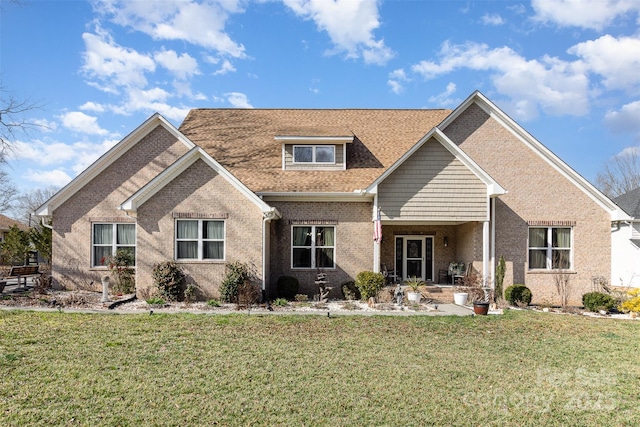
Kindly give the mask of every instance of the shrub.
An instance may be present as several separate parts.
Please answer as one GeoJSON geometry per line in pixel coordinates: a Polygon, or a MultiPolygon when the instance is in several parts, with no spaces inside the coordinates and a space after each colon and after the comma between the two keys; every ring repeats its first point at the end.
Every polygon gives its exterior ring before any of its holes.
{"type": "Polygon", "coordinates": [[[585,308],[592,312],[596,312],[600,310],[604,310],[609,311],[615,306],[615,301],[610,295],[600,292],[590,292],[583,295],[582,300],[583,304],[585,308]]]}
{"type": "Polygon", "coordinates": [[[249,268],[247,264],[238,261],[228,262],[225,266],[226,274],[221,284],[220,289],[221,300],[224,302],[231,303],[237,302],[238,298],[238,292],[240,285],[249,280],[250,276],[249,268]]]}
{"type": "Polygon", "coordinates": [[[288,300],[285,298],[276,298],[278,299],[274,300],[273,305],[281,307],[287,306],[288,304],[288,300]]]}
{"type": "Polygon", "coordinates": [[[515,305],[529,305],[532,299],[532,294],[529,288],[522,284],[515,284],[508,287],[505,291],[505,298],[510,304],[515,305]]]}
{"type": "Polygon", "coordinates": [[[371,297],[375,297],[380,290],[384,287],[385,283],[385,279],[383,273],[375,273],[371,271],[361,271],[356,277],[355,285],[360,290],[361,298],[366,300],[371,297]]]}
{"type": "Polygon", "coordinates": [[[156,296],[152,296],[154,297],[151,297],[146,300],[147,304],[157,306],[163,306],[166,304],[165,300],[160,297],[156,296]]]}
{"type": "Polygon", "coordinates": [[[341,284],[341,289],[344,299],[349,300],[359,300],[361,297],[360,292],[354,281],[348,281],[341,284]]]}
{"type": "Polygon", "coordinates": [[[211,299],[207,301],[207,305],[211,307],[221,307],[221,305],[222,305],[220,301],[216,299],[211,299]]]}
{"type": "Polygon", "coordinates": [[[299,282],[297,278],[290,276],[280,276],[277,282],[277,293],[279,297],[287,299],[293,299],[299,290],[299,282]]]}
{"type": "Polygon", "coordinates": [[[248,308],[254,305],[259,303],[261,299],[261,290],[259,286],[250,282],[248,280],[241,283],[238,287],[238,298],[237,300],[238,308],[248,308]]]}
{"type": "Polygon", "coordinates": [[[623,301],[620,305],[620,310],[624,312],[640,313],[640,288],[636,288],[628,292],[629,300],[623,301]]]}
{"type": "Polygon", "coordinates": [[[155,265],[153,269],[153,275],[154,285],[158,288],[160,296],[171,301],[179,301],[183,299],[184,293],[184,287],[185,275],[181,268],[174,261],[166,261],[155,265]]]}
{"type": "Polygon", "coordinates": [[[135,260],[135,256],[130,250],[124,249],[118,249],[114,255],[105,258],[104,262],[107,266],[109,270],[116,278],[116,283],[114,287],[114,291],[125,294],[134,292],[135,288],[135,271],[133,267],[135,260]]]}
{"type": "Polygon", "coordinates": [[[194,284],[192,283],[188,283],[184,291],[184,296],[185,302],[190,303],[194,303],[197,299],[198,287],[194,284]]]}
{"type": "Polygon", "coordinates": [[[308,302],[309,296],[305,294],[296,294],[295,297],[295,301],[300,302],[308,302]]]}

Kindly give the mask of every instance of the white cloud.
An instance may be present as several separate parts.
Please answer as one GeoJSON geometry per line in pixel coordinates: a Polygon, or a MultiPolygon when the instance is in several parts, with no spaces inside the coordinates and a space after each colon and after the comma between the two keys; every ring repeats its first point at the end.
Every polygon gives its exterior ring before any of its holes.
{"type": "Polygon", "coordinates": [[[58,126],[57,122],[51,121],[47,119],[41,118],[39,119],[34,119],[33,121],[33,125],[43,132],[52,132],[56,130],[58,126]]]}
{"type": "Polygon", "coordinates": [[[491,49],[485,44],[470,42],[456,46],[445,41],[439,54],[440,61],[422,61],[412,67],[412,71],[430,79],[462,69],[492,72],[491,78],[496,90],[514,100],[516,115],[525,120],[536,117],[541,110],[554,115],[585,115],[589,109],[589,83],[584,65],[581,61],[569,62],[546,56],[538,60],[527,60],[508,47],[491,49]]]}
{"type": "Polygon", "coordinates": [[[233,41],[225,31],[225,25],[231,14],[243,12],[243,1],[235,0],[212,0],[204,2],[190,1],[141,1],[108,0],[95,2],[95,10],[107,17],[117,24],[147,34],[157,40],[174,40],[183,41],[209,49],[217,50],[222,55],[238,58],[246,57],[244,46],[233,41]]]}
{"type": "Polygon", "coordinates": [[[90,116],[82,112],[68,112],[61,115],[60,118],[63,126],[75,132],[93,135],[104,135],[108,134],[108,131],[100,127],[97,122],[97,118],[93,116],[90,116]]]}
{"type": "Polygon", "coordinates": [[[231,92],[223,94],[227,97],[227,101],[235,108],[253,108],[249,101],[247,96],[245,94],[237,92],[231,92]]]}
{"type": "Polygon", "coordinates": [[[625,105],[619,111],[610,111],[606,113],[604,120],[607,127],[614,133],[630,133],[634,135],[636,140],[640,142],[640,99],[639,101],[635,101],[625,105]]]}
{"type": "Polygon", "coordinates": [[[111,36],[100,31],[101,34],[84,33],[83,38],[85,45],[83,72],[91,78],[97,78],[103,82],[96,88],[107,87],[110,92],[117,91],[114,86],[137,87],[142,87],[148,84],[144,73],[155,71],[155,64],[152,58],[133,49],[120,46],[115,43],[111,36]]]}
{"type": "Polygon", "coordinates": [[[86,111],[90,111],[98,113],[102,113],[106,110],[104,106],[104,105],[90,101],[83,103],[79,108],[81,110],[86,111]]]}
{"type": "Polygon", "coordinates": [[[410,79],[408,78],[404,69],[397,69],[389,73],[389,78],[387,82],[391,89],[395,94],[399,94],[403,92],[404,88],[402,82],[410,81],[410,79]]]}
{"type": "Polygon", "coordinates": [[[535,20],[542,22],[547,22],[554,23],[561,26],[572,26],[600,30],[609,25],[619,16],[629,15],[634,12],[638,13],[640,10],[640,3],[636,0],[532,0],[532,7],[536,13],[535,20]]]}
{"type": "Polygon", "coordinates": [[[616,38],[610,35],[605,35],[597,39],[580,43],[570,48],[567,52],[582,58],[589,70],[603,77],[603,83],[606,88],[628,90],[636,92],[640,89],[640,38],[624,37],[616,38]]]}
{"type": "Polygon", "coordinates": [[[330,53],[344,52],[347,58],[357,58],[362,57],[367,64],[385,64],[394,56],[394,52],[384,44],[384,39],[376,40],[373,33],[380,25],[378,17],[378,2],[374,0],[283,0],[284,4],[290,8],[295,14],[304,19],[309,19],[314,21],[319,30],[326,31],[335,47],[330,53]]]}
{"type": "Polygon", "coordinates": [[[200,74],[197,61],[187,53],[178,56],[176,52],[172,50],[164,50],[154,53],[154,57],[155,61],[171,72],[178,79],[184,80],[194,75],[200,74]]]}
{"type": "Polygon", "coordinates": [[[24,176],[28,180],[37,184],[42,185],[50,186],[61,187],[65,185],[73,179],[65,172],[63,170],[57,169],[49,171],[39,171],[28,169],[24,176]]]}
{"type": "Polygon", "coordinates": [[[236,68],[232,65],[230,61],[226,60],[224,60],[220,68],[213,73],[215,75],[222,75],[226,74],[230,72],[235,72],[236,68]]]}
{"type": "Polygon", "coordinates": [[[39,139],[35,140],[30,140],[29,142],[17,141],[14,148],[13,155],[16,160],[24,160],[41,165],[53,165],[63,163],[73,159],[76,153],[73,146],[64,143],[53,141],[49,141],[45,142],[39,139]]]}
{"type": "Polygon", "coordinates": [[[451,96],[457,91],[457,87],[455,83],[450,82],[445,89],[445,91],[437,95],[433,96],[429,98],[429,103],[437,105],[435,106],[446,107],[456,105],[460,103],[460,100],[451,98],[451,96]]]}
{"type": "Polygon", "coordinates": [[[502,17],[498,14],[489,14],[487,13],[481,17],[481,21],[483,25],[499,26],[504,24],[504,21],[502,17]]]}

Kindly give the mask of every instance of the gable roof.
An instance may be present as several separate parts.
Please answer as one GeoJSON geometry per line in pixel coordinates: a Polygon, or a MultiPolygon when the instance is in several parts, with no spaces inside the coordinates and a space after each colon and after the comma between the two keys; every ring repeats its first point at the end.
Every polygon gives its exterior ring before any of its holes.
{"type": "Polygon", "coordinates": [[[15,225],[19,227],[20,229],[25,230],[28,228],[25,224],[17,220],[7,217],[6,215],[0,214],[0,231],[6,231],[10,230],[11,227],[15,225]]]}
{"type": "Polygon", "coordinates": [[[301,194],[320,193],[325,194],[352,193],[366,188],[410,149],[417,142],[449,114],[450,110],[418,110],[318,109],[194,109],[189,113],[180,127],[181,132],[205,151],[252,191],[260,195],[291,193],[301,194]],[[283,170],[282,149],[282,136],[326,137],[331,136],[344,137],[354,135],[354,139],[347,148],[348,169],[339,171],[283,170]]]}
{"type": "Polygon", "coordinates": [[[476,90],[446,118],[437,127],[445,132],[446,127],[454,121],[468,108],[473,104],[478,106],[494,119],[501,124],[517,138],[532,150],[602,208],[610,213],[612,221],[628,220],[629,216],[609,198],[596,188],[550,150],[536,139],[481,93],[476,90]]]}
{"type": "Polygon", "coordinates": [[[99,158],[92,164],[69,183],[65,186],[36,210],[35,214],[39,216],[47,216],[71,197],[80,189],[96,177],[131,148],[146,136],[154,129],[159,126],[163,127],[186,146],[190,149],[196,146],[190,141],[174,126],[158,113],[155,113],[118,143],[99,158]]]}
{"type": "Polygon", "coordinates": [[[635,219],[640,217],[640,187],[637,188],[615,198],[612,200],[629,215],[635,219]]]}
{"type": "Polygon", "coordinates": [[[135,213],[140,205],[141,205],[197,161],[201,159],[218,174],[222,176],[233,186],[261,209],[265,216],[272,219],[280,216],[277,210],[270,206],[249,190],[244,185],[199,147],[194,147],[161,173],[146,184],[119,206],[119,208],[126,211],[131,214],[135,213]]]}
{"type": "Polygon", "coordinates": [[[376,187],[398,168],[402,163],[412,155],[423,145],[433,137],[456,158],[479,178],[487,187],[487,196],[495,196],[505,194],[506,190],[502,187],[492,178],[475,162],[441,131],[437,128],[433,128],[419,141],[389,168],[365,190],[368,192],[377,192],[376,187]]]}

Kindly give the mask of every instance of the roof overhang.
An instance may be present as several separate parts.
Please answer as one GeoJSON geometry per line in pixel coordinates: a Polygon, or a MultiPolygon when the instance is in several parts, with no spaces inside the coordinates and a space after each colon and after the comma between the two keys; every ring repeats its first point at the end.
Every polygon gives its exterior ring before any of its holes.
{"type": "Polygon", "coordinates": [[[69,199],[78,191],[95,178],[137,143],[158,126],[162,126],[178,140],[184,144],[190,150],[196,145],[187,138],[174,126],[158,113],[155,113],[118,143],[108,151],[100,157],[92,164],[69,183],[60,190],[35,211],[35,216],[48,216],[52,215],[53,211],[69,199]]]}
{"type": "Polygon", "coordinates": [[[506,193],[507,191],[501,186],[496,181],[444,134],[441,130],[436,127],[423,136],[418,142],[390,167],[366,189],[366,193],[377,193],[377,187],[382,182],[397,169],[423,145],[432,138],[438,141],[455,157],[479,178],[487,187],[487,196],[491,197],[495,197],[506,193]]]}
{"type": "Polygon", "coordinates": [[[488,115],[501,124],[517,138],[536,153],[545,161],[582,191],[602,208],[610,213],[612,221],[622,221],[630,219],[629,215],[599,190],[525,130],[480,92],[476,90],[436,127],[443,131],[465,111],[470,105],[475,104],[485,111],[488,115]]]}
{"type": "Polygon", "coordinates": [[[260,192],[256,194],[265,202],[276,201],[314,202],[354,202],[373,201],[374,194],[370,194],[363,190],[357,190],[351,193],[345,192],[260,192]]]}
{"type": "Polygon", "coordinates": [[[353,135],[343,136],[284,136],[275,136],[275,140],[282,143],[291,144],[304,144],[308,145],[319,144],[338,144],[351,143],[355,140],[353,135]]]}
{"type": "Polygon", "coordinates": [[[202,160],[217,173],[227,180],[230,184],[240,192],[257,206],[259,207],[265,217],[271,219],[279,218],[280,214],[276,209],[270,206],[254,193],[250,190],[209,155],[201,148],[196,146],[184,155],[122,203],[118,208],[124,211],[131,216],[135,216],[138,208],[151,198],[155,194],[180,175],[198,160],[202,160]]]}

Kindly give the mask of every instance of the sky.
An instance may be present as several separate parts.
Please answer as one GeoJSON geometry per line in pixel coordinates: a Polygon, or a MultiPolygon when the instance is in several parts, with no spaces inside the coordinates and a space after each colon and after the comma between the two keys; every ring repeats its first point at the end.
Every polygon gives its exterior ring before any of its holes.
{"type": "Polygon", "coordinates": [[[14,149],[5,168],[15,185],[23,192],[53,186],[62,187],[156,111],[178,127],[190,108],[454,108],[477,89],[592,184],[607,160],[640,148],[640,0],[431,1],[375,0],[154,0],[135,1],[21,0],[17,3],[1,0],[0,43],[0,83],[3,95],[36,103],[38,108],[26,112],[23,118],[37,125],[26,134],[15,134],[14,149]]]}

